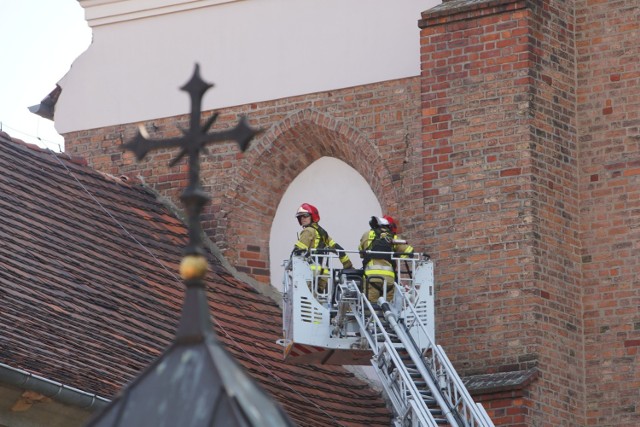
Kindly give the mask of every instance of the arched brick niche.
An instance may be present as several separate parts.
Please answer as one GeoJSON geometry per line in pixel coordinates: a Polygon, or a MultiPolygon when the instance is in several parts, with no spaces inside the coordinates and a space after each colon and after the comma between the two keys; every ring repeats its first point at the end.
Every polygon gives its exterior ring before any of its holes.
{"type": "Polygon", "coordinates": [[[268,246],[271,224],[280,200],[288,186],[301,172],[320,157],[328,156],[340,159],[355,169],[368,182],[383,208],[394,206],[396,202],[390,173],[376,147],[355,129],[336,119],[314,110],[303,110],[292,114],[272,127],[254,142],[254,146],[239,165],[235,175],[235,181],[217,208],[214,204],[211,209],[219,209],[222,222],[218,222],[218,227],[223,228],[225,247],[221,248],[229,262],[238,269],[265,283],[269,282],[269,253],[268,246]]]}
{"type": "MultiPolygon", "coordinates": [[[[269,228],[282,196],[292,179],[320,157],[327,156],[341,160],[358,172],[370,186],[385,212],[400,219],[403,236],[415,242],[414,247],[421,247],[424,219],[419,81],[416,77],[326,92],[229,107],[216,111],[219,115],[213,131],[223,131],[236,125],[240,115],[246,116],[252,126],[264,128],[245,153],[240,153],[236,143],[232,141],[210,145],[201,159],[201,176],[204,189],[213,198],[202,214],[203,229],[232,265],[266,283],[268,279],[268,240],[269,228]]],[[[180,129],[189,128],[189,114],[73,132],[65,135],[65,147],[70,154],[85,157],[92,168],[117,176],[125,175],[132,179],[139,179],[181,209],[179,196],[186,183],[188,167],[184,160],[170,167],[170,162],[178,153],[178,149],[159,149],[149,153],[143,161],[137,162],[131,152],[122,152],[122,144],[134,137],[140,125],[145,126],[152,139],[164,139],[182,135],[180,129]]],[[[214,112],[204,111],[202,121],[207,120],[214,112]]]]}

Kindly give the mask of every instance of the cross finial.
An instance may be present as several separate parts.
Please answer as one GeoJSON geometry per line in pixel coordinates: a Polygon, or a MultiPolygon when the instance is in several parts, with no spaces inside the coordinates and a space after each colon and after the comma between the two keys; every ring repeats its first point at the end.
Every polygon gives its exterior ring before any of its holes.
{"type": "Polygon", "coordinates": [[[204,252],[202,245],[202,230],[200,222],[200,214],[205,203],[210,199],[202,188],[200,181],[200,173],[199,154],[209,144],[225,141],[234,140],[238,143],[240,150],[244,152],[247,148],[251,139],[259,132],[248,126],[245,118],[241,117],[236,127],[230,130],[208,133],[218,116],[217,112],[202,125],[200,124],[202,99],[206,91],[214,85],[201,80],[199,69],[200,65],[196,64],[192,78],[180,89],[189,93],[191,100],[190,127],[186,130],[182,129],[183,136],[161,140],[148,139],[143,134],[144,129],[138,131],[134,139],[123,145],[123,149],[132,151],[138,160],[142,160],[149,151],[162,148],[181,147],[180,153],[171,161],[170,166],[174,165],[187,154],[189,163],[188,184],[181,196],[187,215],[189,234],[189,243],[185,250],[185,255],[201,256],[204,252]]]}
{"type": "Polygon", "coordinates": [[[244,152],[255,132],[242,120],[233,130],[214,133],[207,133],[218,115],[214,115],[202,127],[200,123],[202,96],[212,86],[201,80],[197,64],[189,82],[181,88],[191,95],[190,129],[183,130],[183,137],[163,140],[146,139],[141,131],[123,147],[134,152],[140,161],[150,151],[157,148],[181,147],[180,154],[171,162],[172,166],[186,154],[189,160],[189,182],[181,197],[188,215],[189,243],[180,266],[180,273],[187,288],[180,321],[174,342],[165,350],[164,354],[124,389],[99,416],[88,424],[94,427],[110,427],[174,425],[204,426],[221,425],[264,426],[293,426],[286,415],[239,366],[218,340],[212,325],[204,278],[207,268],[201,236],[200,214],[203,206],[209,199],[201,187],[199,173],[199,153],[209,144],[226,140],[235,140],[244,152]]]}

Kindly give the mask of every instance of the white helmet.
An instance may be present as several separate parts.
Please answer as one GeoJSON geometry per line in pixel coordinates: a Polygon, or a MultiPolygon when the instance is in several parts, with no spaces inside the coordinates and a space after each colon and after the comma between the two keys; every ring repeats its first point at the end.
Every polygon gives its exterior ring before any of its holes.
{"type": "Polygon", "coordinates": [[[390,225],[389,221],[385,218],[384,217],[380,217],[372,216],[370,221],[369,222],[370,227],[373,228],[385,227],[389,227],[390,225]]]}

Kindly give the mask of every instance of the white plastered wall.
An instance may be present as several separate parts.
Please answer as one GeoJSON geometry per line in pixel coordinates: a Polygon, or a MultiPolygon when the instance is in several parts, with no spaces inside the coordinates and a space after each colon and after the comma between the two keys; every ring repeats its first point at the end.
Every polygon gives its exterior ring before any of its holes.
{"type": "Polygon", "coordinates": [[[61,133],[172,116],[189,112],[189,100],[187,94],[177,89],[190,78],[195,62],[200,64],[203,78],[217,86],[204,97],[204,110],[305,94],[419,75],[420,65],[418,20],[422,11],[441,2],[434,0],[120,0],[80,0],[93,33],[93,43],[73,64],[70,71],[60,82],[63,90],[56,106],[55,120],[57,132],[61,133]]]}
{"type": "MultiPolygon", "coordinates": [[[[354,169],[343,161],[330,157],[322,157],[310,165],[290,184],[281,200],[272,224],[270,236],[270,260],[271,284],[282,291],[283,268],[281,262],[289,256],[297,239],[297,234],[301,229],[294,215],[302,203],[310,203],[319,209],[321,219],[319,223],[328,232],[330,236],[346,250],[356,250],[363,233],[369,230],[368,222],[371,216],[378,216],[382,213],[380,203],[363,177],[354,169]]],[[[361,267],[361,260],[357,254],[349,254],[356,268],[361,267]]]]}

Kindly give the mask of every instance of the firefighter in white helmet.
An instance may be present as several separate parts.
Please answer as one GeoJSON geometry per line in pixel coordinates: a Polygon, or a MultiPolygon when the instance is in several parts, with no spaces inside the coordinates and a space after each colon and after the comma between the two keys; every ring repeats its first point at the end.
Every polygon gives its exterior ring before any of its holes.
{"type": "Polygon", "coordinates": [[[373,216],[369,222],[371,229],[363,234],[359,247],[360,254],[363,259],[365,292],[370,302],[377,303],[378,299],[386,292],[386,299],[391,302],[394,292],[394,285],[396,275],[392,259],[392,253],[405,258],[413,254],[413,247],[400,240],[396,234],[397,224],[391,217],[377,217],[373,216]],[[369,252],[384,252],[387,254],[373,253],[369,252]]]}

